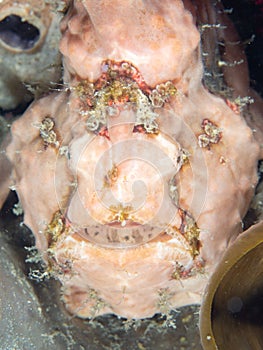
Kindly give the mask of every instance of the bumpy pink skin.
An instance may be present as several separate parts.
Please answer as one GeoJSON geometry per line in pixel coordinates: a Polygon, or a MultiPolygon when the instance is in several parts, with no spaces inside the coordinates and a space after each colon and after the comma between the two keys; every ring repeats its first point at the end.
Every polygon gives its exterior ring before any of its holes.
{"type": "Polygon", "coordinates": [[[195,27],[190,31],[186,29],[193,25],[191,14],[186,12],[182,1],[150,1],[132,0],[125,4],[120,0],[114,2],[107,0],[102,3],[92,1],[75,2],[74,7],[63,20],[62,27],[64,33],[60,48],[64,58],[65,66],[71,75],[77,75],[84,79],[96,80],[101,74],[100,67],[102,61],[106,58],[118,61],[124,60],[132,62],[139,70],[148,84],[154,86],[163,81],[172,80],[185,80],[191,72],[190,68],[198,53],[199,33],[195,27]],[[189,74],[183,74],[186,68],[189,74]]]}
{"type": "MultiPolygon", "coordinates": [[[[75,2],[62,24],[63,37],[61,47],[65,62],[65,79],[70,86],[79,78],[94,81],[101,75],[102,60],[129,61],[138,69],[150,87],[168,80],[173,81],[178,91],[164,106],[156,111],[159,115],[158,122],[161,135],[167,135],[172,144],[177,144],[190,152],[189,162],[183,165],[177,174],[176,183],[179,194],[179,205],[192,214],[200,231],[200,254],[193,259],[189,244],[178,231],[173,236],[164,233],[152,240],[138,246],[126,248],[102,247],[91,242],[77,231],[60,237],[52,248],[54,269],[60,269],[64,272],[58,276],[63,286],[63,298],[69,311],[81,317],[88,317],[106,313],[111,313],[130,318],[150,317],[157,312],[167,312],[172,308],[199,302],[208,278],[227,247],[242,230],[242,219],[246,212],[257,181],[257,163],[260,151],[251,131],[242,117],[231,110],[224,101],[206,91],[201,82],[203,71],[199,49],[200,37],[190,13],[185,9],[182,1],[130,1],[123,6],[123,1],[84,1],[75,2]],[[220,142],[201,149],[197,139],[203,131],[201,126],[204,119],[209,119],[219,128],[222,135],[220,142]],[[178,265],[183,266],[184,271],[177,280],[175,272],[178,265]]],[[[25,212],[24,223],[34,231],[37,248],[47,257],[48,242],[44,233],[55,212],[60,209],[68,214],[72,220],[80,215],[82,209],[74,191],[74,181],[85,208],[91,210],[101,202],[96,198],[90,201],[91,175],[85,171],[85,166],[91,166],[105,152],[105,148],[119,142],[118,133],[124,141],[140,138],[131,133],[132,128],[126,125],[134,126],[133,112],[127,109],[125,122],[117,123],[112,143],[103,136],[96,136],[87,130],[84,116],[80,113],[78,100],[75,91],[52,94],[32,104],[23,117],[12,125],[12,142],[8,148],[8,156],[14,166],[13,181],[25,212]],[[60,147],[69,146],[70,159],[60,154],[55,147],[44,147],[43,140],[39,135],[39,126],[47,115],[53,116],[59,137],[60,147]],[[90,146],[95,141],[96,147],[90,146]]],[[[163,219],[168,226],[180,226],[180,216],[176,206],[171,204],[175,214],[171,221],[168,213],[163,219]]],[[[170,177],[162,169],[160,177],[166,184],[170,177]]],[[[151,174],[147,186],[154,189],[155,177],[151,174]]],[[[151,213],[150,205],[146,212],[140,214],[143,222],[151,213]]],[[[157,202],[153,197],[148,200],[153,209],[157,202]]],[[[160,148],[163,141],[151,136],[160,148]]],[[[93,215],[97,219],[103,211],[99,206],[98,213],[93,215]]],[[[129,164],[127,174],[133,170],[129,164]]],[[[166,157],[171,158],[168,151],[166,157]]]]}

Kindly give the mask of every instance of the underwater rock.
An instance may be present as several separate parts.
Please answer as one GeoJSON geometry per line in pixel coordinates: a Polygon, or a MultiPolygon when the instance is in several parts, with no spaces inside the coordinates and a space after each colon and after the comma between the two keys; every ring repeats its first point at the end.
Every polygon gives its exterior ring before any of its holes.
{"type": "Polygon", "coordinates": [[[51,94],[33,103],[25,114],[12,125],[12,140],[7,149],[8,158],[13,165],[11,186],[17,193],[24,211],[24,222],[34,233],[37,247],[46,263],[47,272],[61,281],[63,297],[67,308],[72,314],[86,318],[111,313],[129,318],[149,317],[158,312],[165,313],[176,307],[200,302],[205,285],[226,249],[242,230],[242,221],[251,200],[257,180],[257,163],[261,156],[260,146],[246,122],[238,105],[222,97],[215,97],[202,84],[203,70],[199,32],[196,26],[196,9],[187,1],[157,1],[147,2],[134,0],[125,5],[120,1],[96,3],[86,0],[73,2],[61,25],[62,37],[60,48],[64,57],[65,91],[51,94]]]}
{"type": "Polygon", "coordinates": [[[1,265],[0,276],[1,283],[0,296],[0,320],[1,332],[0,337],[2,349],[12,349],[16,348],[23,349],[30,349],[34,350],[51,348],[55,343],[57,349],[65,349],[69,342],[62,333],[55,335],[56,331],[56,327],[49,322],[45,315],[46,311],[36,295],[33,286],[29,282],[24,273],[23,268],[23,263],[19,254],[19,250],[6,241],[1,231],[0,234],[0,241],[1,245],[0,260],[1,265]]]}
{"type": "Polygon", "coordinates": [[[37,96],[44,91],[48,91],[50,84],[58,82],[61,76],[61,57],[58,48],[60,38],[59,23],[62,15],[55,11],[52,6],[45,1],[38,1],[34,0],[24,1],[11,1],[7,0],[0,3],[0,54],[1,58],[0,65],[1,74],[0,85],[0,107],[6,110],[15,109],[19,104],[29,102],[34,96],[37,96]]]}

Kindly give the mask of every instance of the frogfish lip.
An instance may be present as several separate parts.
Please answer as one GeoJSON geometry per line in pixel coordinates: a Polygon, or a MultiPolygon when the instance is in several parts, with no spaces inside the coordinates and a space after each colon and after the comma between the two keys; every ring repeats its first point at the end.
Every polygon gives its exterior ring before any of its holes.
{"type": "Polygon", "coordinates": [[[143,225],[139,223],[131,220],[126,220],[120,221],[114,220],[116,221],[109,222],[107,225],[111,227],[122,228],[129,228],[142,226],[143,225]]]}
{"type": "Polygon", "coordinates": [[[163,232],[162,228],[153,226],[148,224],[142,224],[135,222],[131,220],[124,221],[113,221],[106,224],[86,227],[78,230],[78,234],[87,240],[97,245],[108,248],[118,248],[122,249],[131,247],[130,248],[144,244],[150,241],[155,238],[163,232]]]}

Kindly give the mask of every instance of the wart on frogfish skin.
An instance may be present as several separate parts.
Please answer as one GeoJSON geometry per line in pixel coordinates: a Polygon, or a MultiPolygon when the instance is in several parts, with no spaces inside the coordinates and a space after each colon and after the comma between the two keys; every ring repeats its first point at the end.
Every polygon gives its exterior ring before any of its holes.
{"type": "Polygon", "coordinates": [[[111,207],[110,205],[110,209],[113,213],[112,220],[114,223],[115,221],[121,224],[122,227],[126,226],[127,219],[128,220],[132,220],[131,211],[132,213],[133,209],[132,206],[124,206],[121,204],[117,206],[112,205],[111,207]]]}
{"type": "Polygon", "coordinates": [[[112,168],[108,171],[104,178],[104,185],[105,187],[109,187],[113,185],[117,180],[119,173],[118,167],[117,167],[115,163],[112,168]]]}
{"type": "Polygon", "coordinates": [[[110,60],[102,64],[102,73],[100,78],[94,83],[87,80],[82,80],[70,90],[75,91],[80,100],[80,113],[84,116],[88,116],[86,123],[87,129],[94,132],[98,131],[106,125],[107,116],[113,117],[119,114],[119,109],[125,104],[129,103],[135,108],[137,116],[135,127],[137,132],[141,126],[146,133],[158,133],[158,125],[155,120],[160,116],[152,110],[155,108],[161,108],[170,98],[176,94],[177,90],[174,84],[170,81],[158,85],[153,89],[149,88],[138,70],[131,64],[127,62],[116,62],[110,60]]]}
{"type": "Polygon", "coordinates": [[[45,231],[45,235],[49,244],[49,248],[52,249],[52,248],[57,241],[61,236],[62,235],[67,235],[70,233],[70,229],[69,225],[66,224],[66,220],[62,214],[60,210],[56,212],[55,213],[51,221],[48,225],[45,231]]]}
{"type": "Polygon", "coordinates": [[[183,280],[196,275],[199,274],[204,274],[205,272],[205,262],[201,259],[195,259],[192,265],[187,268],[178,262],[176,261],[174,264],[174,266],[171,275],[171,280],[179,280],[177,281],[183,280]]]}
{"type": "Polygon", "coordinates": [[[152,104],[155,108],[161,108],[167,101],[168,103],[169,98],[173,96],[177,93],[177,90],[175,86],[171,81],[170,81],[165,82],[165,83],[157,85],[155,89],[152,90],[149,96],[150,100],[151,100],[152,104]]]}
{"type": "Polygon", "coordinates": [[[54,131],[55,123],[54,119],[48,116],[46,116],[42,121],[39,127],[40,138],[41,136],[42,140],[43,138],[45,150],[49,145],[54,146],[57,148],[59,145],[59,141],[58,141],[56,132],[54,131]]]}
{"type": "Polygon", "coordinates": [[[45,278],[53,277],[57,278],[57,275],[62,275],[66,273],[71,273],[73,261],[73,258],[69,252],[69,257],[65,258],[63,262],[59,262],[54,259],[55,247],[57,242],[62,236],[66,237],[72,233],[72,229],[69,224],[60,210],[57,210],[54,214],[50,222],[47,226],[44,234],[48,243],[47,256],[47,260],[45,261],[45,265],[46,273],[45,278]]]}
{"type": "Polygon", "coordinates": [[[188,243],[190,247],[191,254],[194,260],[200,253],[201,243],[199,236],[201,231],[192,215],[190,215],[187,211],[182,209],[183,208],[179,208],[179,214],[181,218],[181,225],[179,230],[188,243]]]}
{"type": "Polygon", "coordinates": [[[200,147],[202,148],[206,148],[210,149],[211,144],[216,144],[221,140],[222,136],[222,130],[214,123],[208,119],[204,119],[201,126],[204,132],[204,134],[199,135],[198,138],[198,142],[200,147]]]}

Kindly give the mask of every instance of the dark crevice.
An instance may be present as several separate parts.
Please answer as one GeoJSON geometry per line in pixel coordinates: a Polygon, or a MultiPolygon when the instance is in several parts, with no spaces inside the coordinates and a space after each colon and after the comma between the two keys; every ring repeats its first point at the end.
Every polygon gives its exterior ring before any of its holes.
{"type": "Polygon", "coordinates": [[[40,32],[38,28],[26,21],[23,21],[20,16],[14,15],[9,15],[3,19],[0,23],[0,39],[7,45],[13,48],[23,50],[28,50],[33,48],[38,41],[40,36],[40,32]]]}
{"type": "Polygon", "coordinates": [[[232,9],[232,11],[229,15],[244,44],[244,48],[247,56],[250,71],[251,85],[262,97],[263,95],[263,56],[262,52],[263,40],[263,1],[243,0],[238,1],[234,0],[222,0],[222,2],[225,6],[225,8],[232,9]]]}

